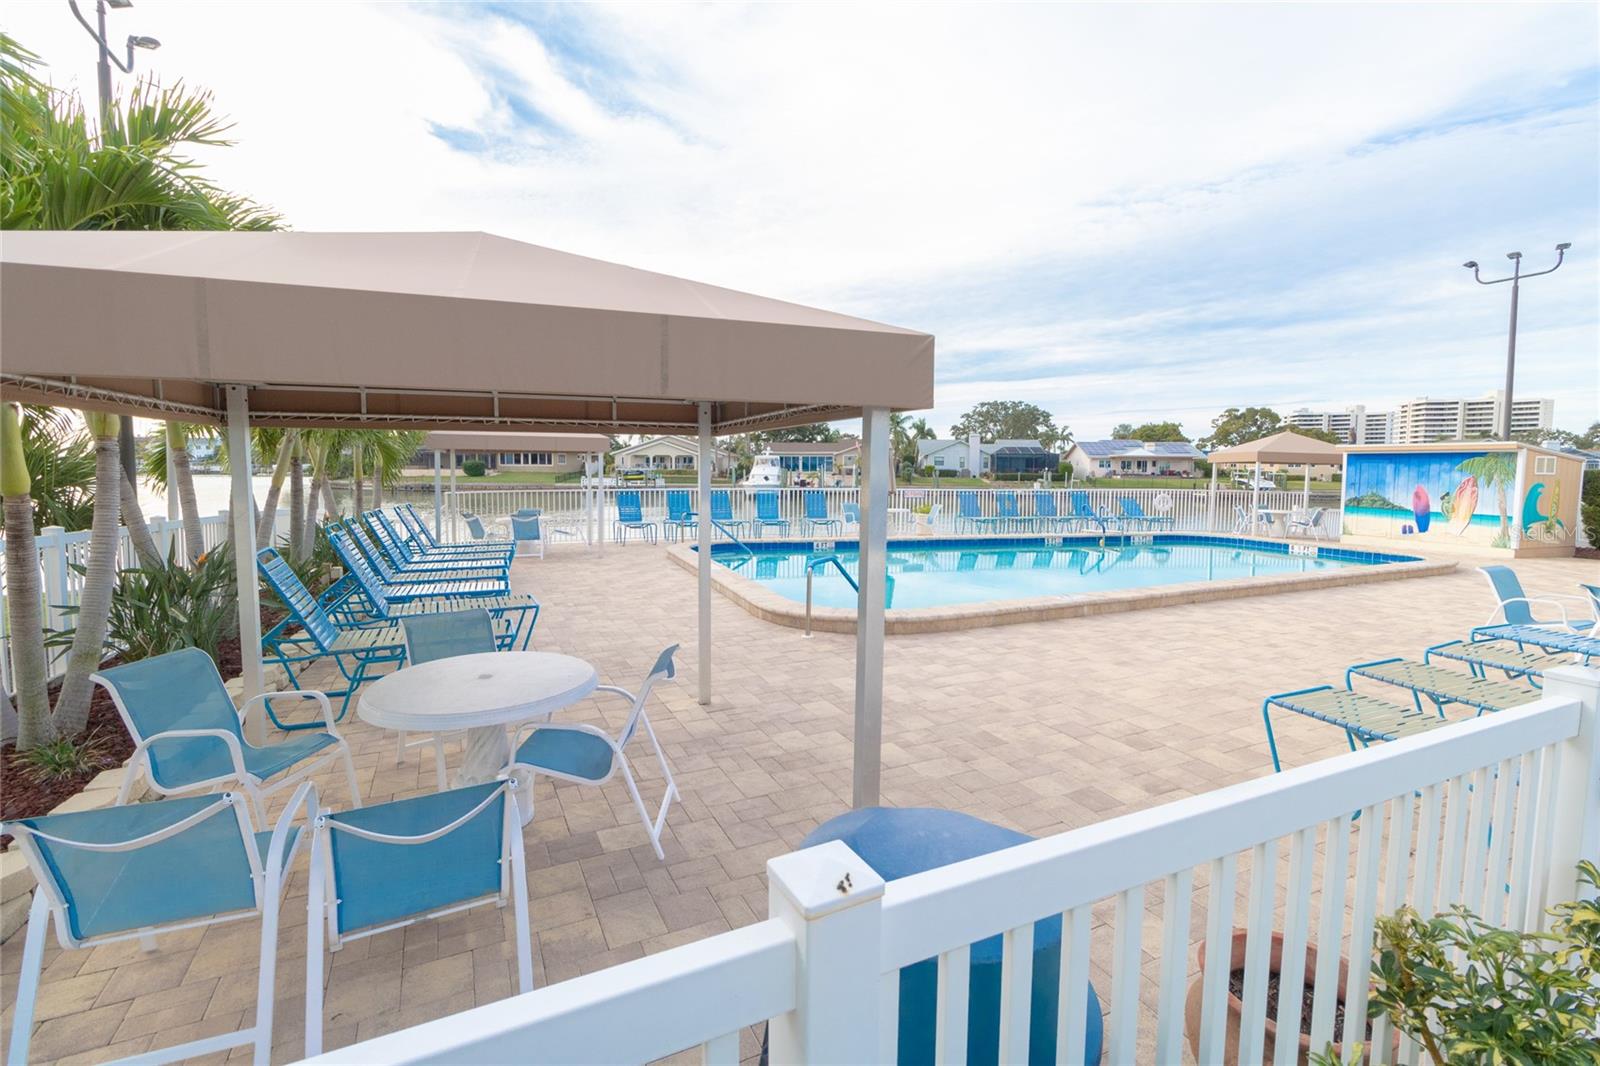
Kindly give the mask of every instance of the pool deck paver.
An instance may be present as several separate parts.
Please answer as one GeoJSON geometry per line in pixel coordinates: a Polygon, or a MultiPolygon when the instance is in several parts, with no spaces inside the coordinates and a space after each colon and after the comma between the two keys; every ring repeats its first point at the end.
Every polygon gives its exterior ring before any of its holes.
{"type": "MultiPolygon", "coordinates": [[[[1271,772],[1259,709],[1265,694],[1340,679],[1348,664],[1394,654],[1419,656],[1426,645],[1466,634],[1492,606],[1486,584],[1466,557],[1450,575],[992,628],[891,637],[885,655],[883,802],[890,805],[951,807],[1037,836],[1064,831],[1271,772]]],[[[659,550],[632,545],[596,553],[566,548],[514,566],[514,585],[544,602],[533,646],[592,660],[605,682],[634,687],[664,645],[680,643],[678,678],[658,687],[648,709],[683,793],[666,822],[665,861],[657,861],[620,780],[598,789],[540,781],[526,837],[537,982],[541,986],[753,922],[766,915],[765,863],[850,804],[854,637],[820,632],[813,639],[753,617],[721,596],[713,601],[713,703],[696,703],[695,581],[659,550]]],[[[132,943],[68,953],[49,945],[32,1050],[36,1061],[95,1062],[236,1027],[254,1012],[256,921],[165,935],[151,956],[132,943]]],[[[323,1041],[329,1049],[507,996],[515,988],[509,913],[487,907],[352,943],[328,957],[323,1041]]],[[[305,862],[291,875],[279,944],[274,1062],[299,1058],[304,997],[305,862]]],[[[396,767],[393,737],[351,715],[341,728],[352,744],[363,798],[374,803],[435,789],[431,755],[418,749],[396,767]]],[[[1331,727],[1288,716],[1274,720],[1286,766],[1342,754],[1344,738],[1331,727]]],[[[1600,577],[1600,564],[1579,560],[1520,560],[1514,565],[1532,592],[1573,592],[1575,582],[1600,577]]],[[[1146,893],[1145,1002],[1154,1003],[1161,903],[1159,885],[1146,893]]],[[[8,1036],[22,944],[20,933],[0,951],[0,991],[8,1036]]],[[[627,711],[623,701],[590,699],[558,716],[618,728],[627,711]]],[[[659,802],[661,781],[652,757],[641,747],[632,751],[647,805],[659,802]]],[[[1099,934],[1090,975],[1105,996],[1110,991],[1106,937],[1099,934]]],[[[321,781],[326,802],[340,804],[344,784],[333,774],[321,781]]],[[[1191,941],[1199,935],[1205,883],[1197,876],[1191,941]]],[[[741,1053],[756,1056],[759,1038],[747,1029],[741,1053]]],[[[1147,1022],[1140,1031],[1143,1056],[1151,1055],[1147,1022]]],[[[247,1047],[209,1060],[245,1060],[247,1047]]],[[[1097,907],[1097,930],[1110,910],[1097,907]]]]}

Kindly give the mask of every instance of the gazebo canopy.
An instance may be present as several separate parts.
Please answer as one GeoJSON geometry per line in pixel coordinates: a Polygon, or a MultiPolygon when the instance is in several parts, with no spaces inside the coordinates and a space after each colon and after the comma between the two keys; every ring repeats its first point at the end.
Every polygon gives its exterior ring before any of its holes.
{"type": "Polygon", "coordinates": [[[1337,465],[1342,462],[1343,450],[1336,445],[1289,430],[1285,430],[1262,438],[1232,447],[1212,451],[1207,457],[1212,464],[1259,463],[1263,465],[1337,465]]]}
{"type": "Polygon", "coordinates": [[[257,425],[695,433],[698,401],[710,401],[714,432],[734,432],[861,416],[863,408],[917,409],[933,405],[934,338],[927,334],[478,233],[144,232],[7,232],[0,250],[0,387],[7,398],[206,422],[220,422],[227,406],[220,385],[247,385],[251,422],[257,425]]]}

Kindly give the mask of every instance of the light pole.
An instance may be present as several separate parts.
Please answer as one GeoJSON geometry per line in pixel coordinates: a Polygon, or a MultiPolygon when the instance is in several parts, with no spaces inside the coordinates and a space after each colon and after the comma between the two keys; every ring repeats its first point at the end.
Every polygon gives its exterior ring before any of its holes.
{"type": "MultiPolygon", "coordinates": [[[[132,73],[136,49],[153,50],[160,48],[161,42],[153,37],[129,35],[126,40],[126,62],[116,58],[108,42],[106,20],[108,7],[121,9],[131,7],[131,0],[96,0],[96,25],[91,25],[81,12],[76,0],[68,0],[69,8],[77,20],[98,45],[97,81],[100,124],[102,142],[111,117],[112,103],[111,65],[115,64],[123,73],[132,73]]],[[[120,418],[119,433],[119,452],[130,490],[137,494],[138,468],[132,417],[120,418]]]]}
{"type": "Polygon", "coordinates": [[[1557,244],[1558,259],[1556,264],[1547,270],[1525,275],[1520,272],[1521,252],[1507,253],[1507,258],[1513,261],[1514,270],[1512,275],[1498,279],[1486,280],[1480,276],[1478,262],[1468,260],[1463,266],[1474,271],[1474,279],[1485,286],[1509,281],[1513,284],[1511,301],[1505,387],[1500,430],[1500,439],[1511,440],[1511,434],[1517,324],[1520,281],[1525,278],[1530,278],[1552,273],[1562,265],[1565,250],[1571,247],[1570,242],[1557,244]]]}

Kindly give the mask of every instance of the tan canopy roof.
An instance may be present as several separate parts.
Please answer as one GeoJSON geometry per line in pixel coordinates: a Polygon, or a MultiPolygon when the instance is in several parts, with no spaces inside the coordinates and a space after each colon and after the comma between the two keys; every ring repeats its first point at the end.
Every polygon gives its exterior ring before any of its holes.
{"type": "Polygon", "coordinates": [[[926,408],[933,403],[934,339],[927,334],[566,253],[481,233],[309,233],[17,232],[0,240],[0,388],[8,398],[206,421],[219,421],[225,405],[220,384],[246,384],[252,424],[290,426],[370,425],[398,428],[536,428],[570,431],[695,432],[697,401],[711,401],[718,432],[784,426],[857,416],[863,407],[926,408]]]}
{"type": "Polygon", "coordinates": [[[1242,444],[1210,452],[1207,457],[1213,464],[1229,464],[1252,463],[1294,465],[1342,464],[1343,451],[1338,446],[1288,430],[1242,444]]]}
{"type": "Polygon", "coordinates": [[[420,447],[427,450],[489,451],[518,450],[587,453],[606,453],[610,446],[610,438],[603,434],[569,434],[502,431],[434,431],[427,434],[420,447]]]}

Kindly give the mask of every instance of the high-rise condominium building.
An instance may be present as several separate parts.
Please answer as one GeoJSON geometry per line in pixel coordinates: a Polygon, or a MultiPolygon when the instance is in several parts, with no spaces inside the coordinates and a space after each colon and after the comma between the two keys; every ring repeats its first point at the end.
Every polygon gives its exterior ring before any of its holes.
{"type": "Polygon", "coordinates": [[[1384,444],[1393,442],[1395,414],[1391,412],[1373,412],[1360,405],[1353,405],[1338,411],[1313,412],[1307,409],[1300,409],[1288,415],[1286,421],[1296,427],[1322,430],[1334,434],[1344,442],[1356,444],[1384,444]]]}
{"type": "MultiPolygon", "coordinates": [[[[1448,440],[1490,438],[1498,435],[1504,403],[1504,392],[1498,390],[1482,397],[1470,399],[1445,399],[1421,397],[1401,403],[1396,413],[1394,435],[1394,443],[1412,444],[1448,440]]],[[[1552,429],[1554,400],[1538,398],[1518,398],[1513,401],[1511,427],[1513,435],[1552,429]]]]}

